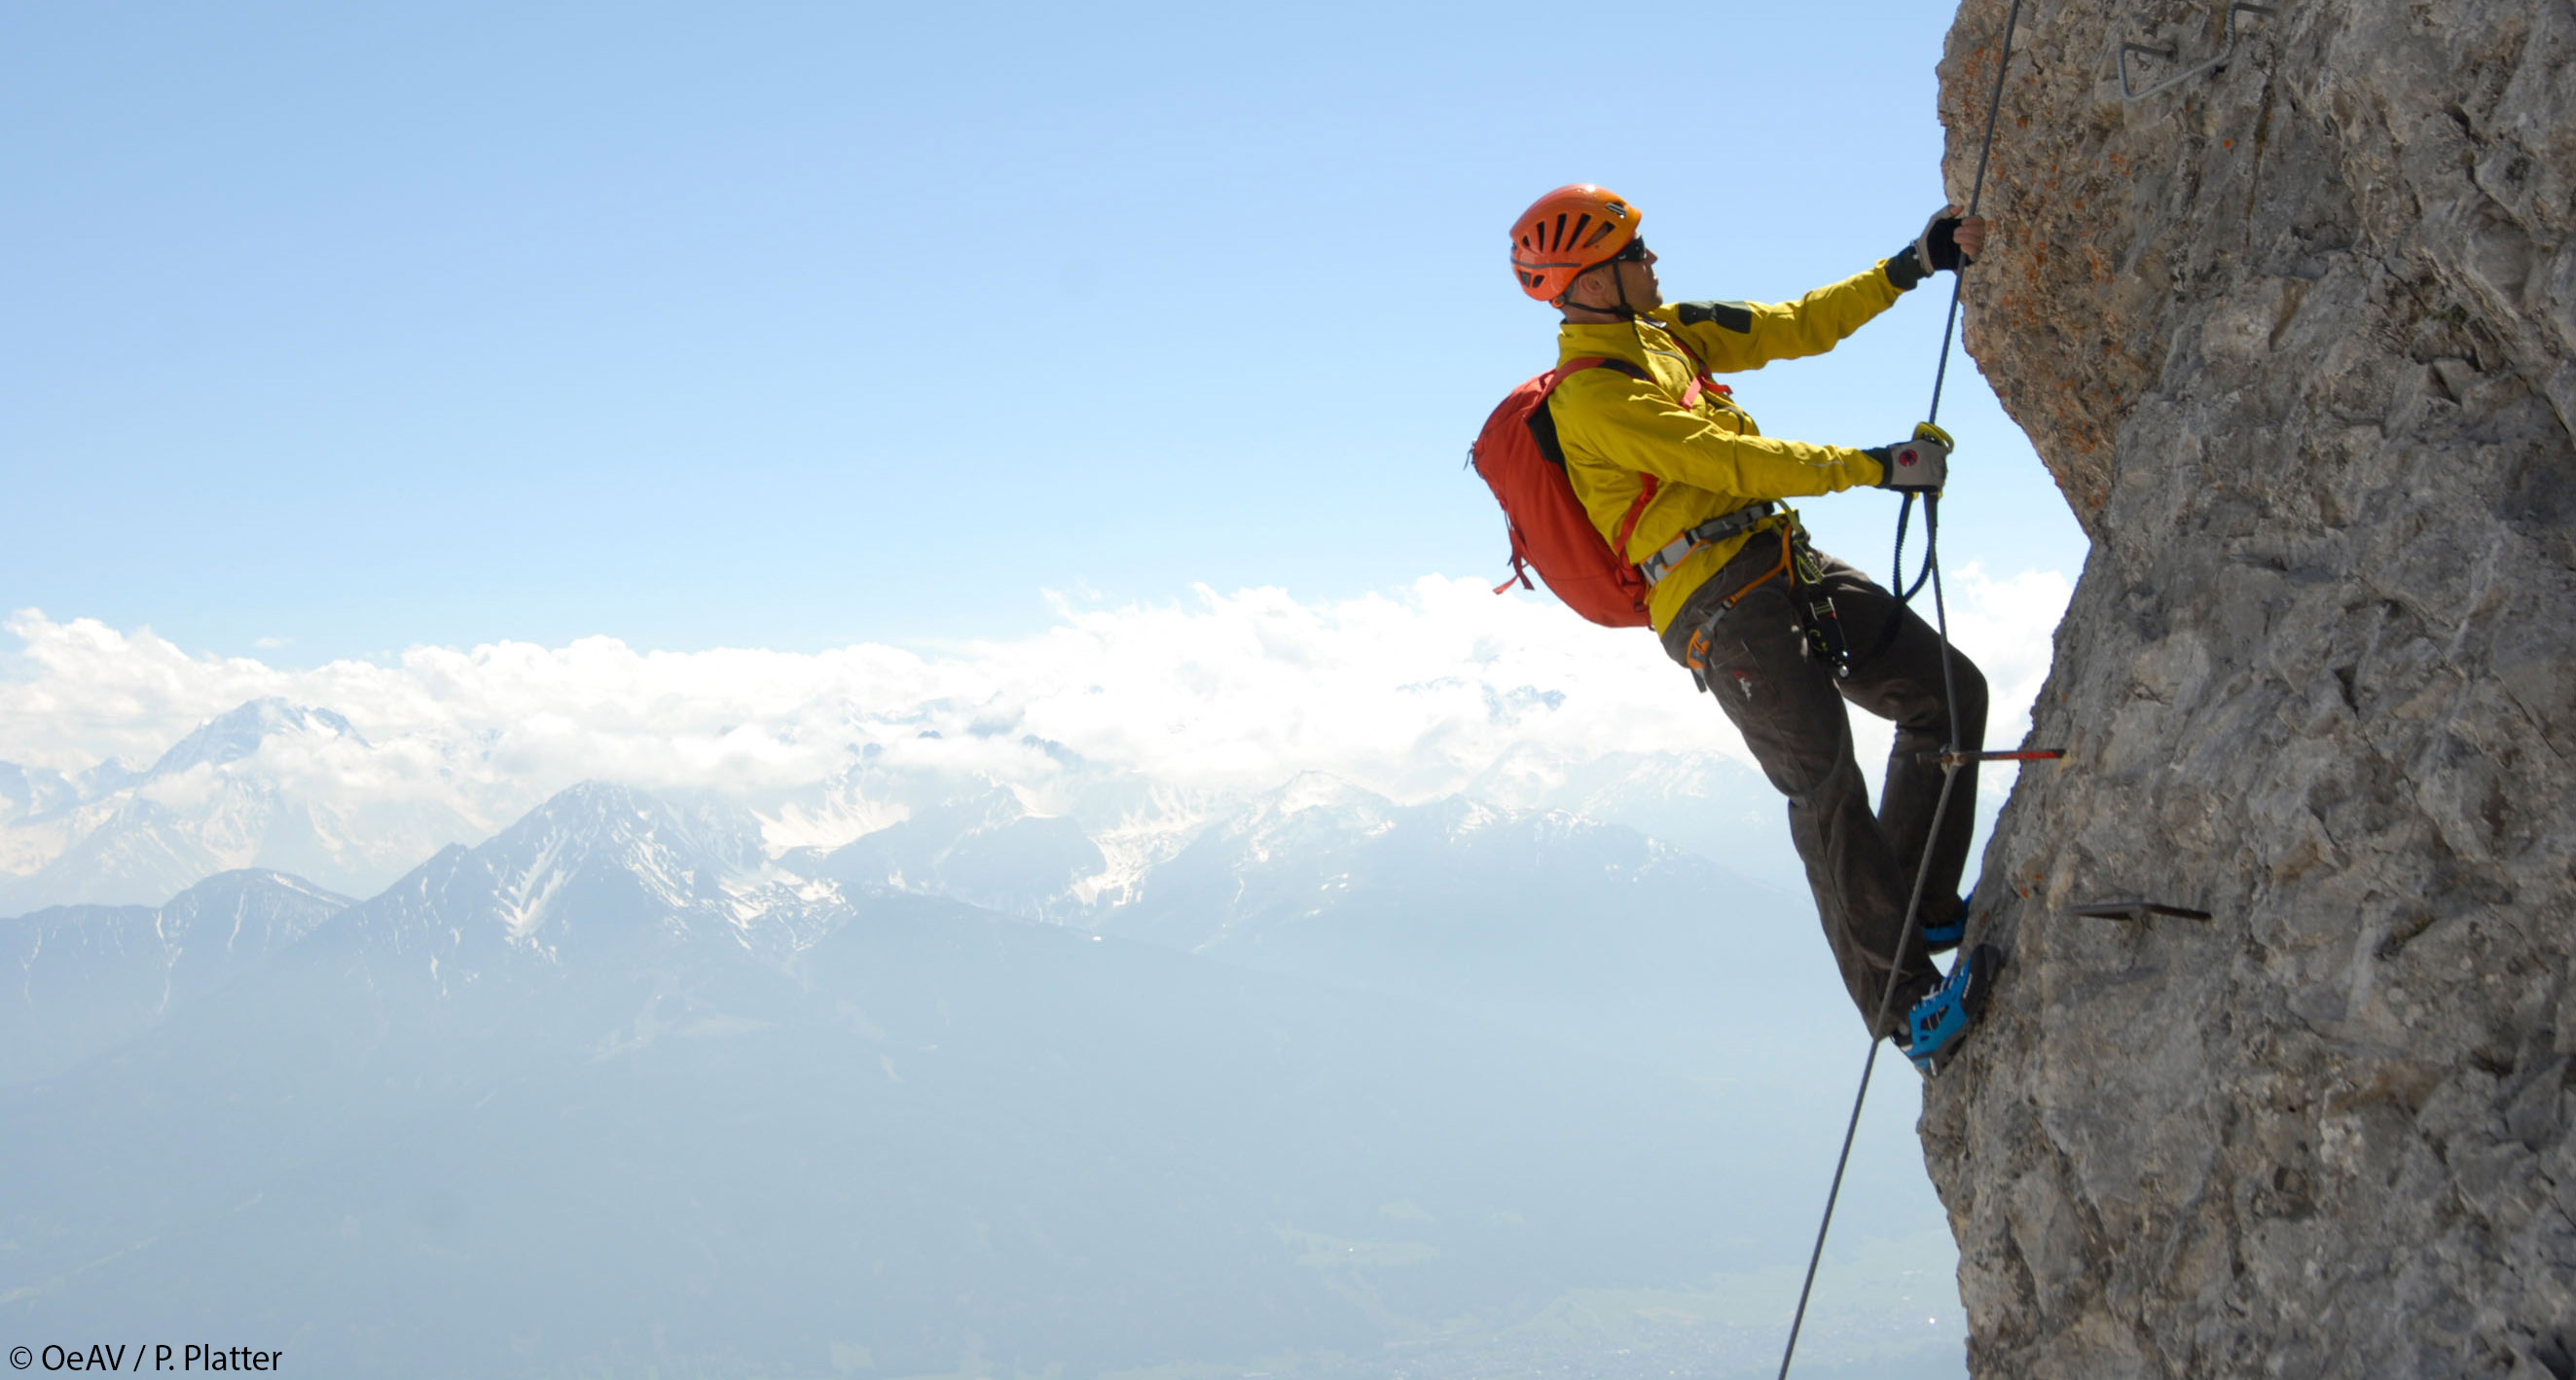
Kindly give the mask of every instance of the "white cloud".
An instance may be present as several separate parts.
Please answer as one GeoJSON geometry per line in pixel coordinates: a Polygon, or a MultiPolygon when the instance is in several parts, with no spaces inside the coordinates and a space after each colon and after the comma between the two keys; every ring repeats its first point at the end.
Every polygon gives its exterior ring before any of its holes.
{"type": "MultiPolygon", "coordinates": [[[[758,794],[813,785],[846,766],[853,746],[1011,779],[1045,771],[1045,758],[1020,744],[1030,734],[1182,788],[1266,788],[1302,770],[1324,770],[1403,799],[1451,791],[1516,745],[1577,759],[1614,751],[1743,750],[1717,709],[1701,701],[1648,634],[1595,629],[1543,597],[1495,597],[1477,581],[1426,578],[1403,590],[1331,604],[1303,604],[1274,589],[1198,592],[1183,604],[1111,608],[1058,599],[1056,626],[1029,640],[969,643],[933,654],[869,643],[811,655],[737,648],[695,653],[641,652],[613,639],[414,648],[389,665],[351,661],[289,671],[253,659],[193,655],[152,633],[22,611],[5,624],[24,646],[0,684],[0,759],[77,771],[112,756],[145,763],[203,721],[254,697],[272,696],[345,714],[373,747],[364,753],[308,743],[273,765],[340,781],[341,793],[376,799],[443,797],[471,816],[494,819],[583,777],[758,794]]],[[[1989,673],[1998,743],[2012,734],[2048,663],[2048,636],[2067,599],[2066,579],[2049,571],[1991,580],[1971,565],[1951,577],[1956,635],[1989,673]]]]}

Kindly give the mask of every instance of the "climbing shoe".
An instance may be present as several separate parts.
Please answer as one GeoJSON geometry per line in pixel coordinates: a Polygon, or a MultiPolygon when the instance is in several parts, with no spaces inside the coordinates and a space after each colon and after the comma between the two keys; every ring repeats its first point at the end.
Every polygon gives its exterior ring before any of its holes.
{"type": "Polygon", "coordinates": [[[1945,922],[1924,924],[1922,934],[1929,952],[1937,954],[1955,950],[1963,940],[1973,894],[1972,890],[1969,895],[1961,897],[1955,914],[1945,922]]]}
{"type": "Polygon", "coordinates": [[[1925,1077],[1932,1076],[1950,1061],[1984,1008],[1994,980],[2004,963],[2003,953],[1991,945],[1981,944],[1958,959],[1944,981],[1912,1008],[1907,1017],[1903,1051],[1925,1077]]]}

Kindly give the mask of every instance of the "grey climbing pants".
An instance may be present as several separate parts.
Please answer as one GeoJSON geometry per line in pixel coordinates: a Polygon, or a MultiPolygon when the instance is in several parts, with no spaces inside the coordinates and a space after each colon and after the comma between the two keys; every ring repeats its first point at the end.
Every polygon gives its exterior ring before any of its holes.
{"type": "MultiPolygon", "coordinates": [[[[1944,775],[1937,761],[1921,759],[1948,746],[1949,720],[1938,634],[1886,590],[1850,566],[1818,553],[1824,580],[1855,661],[1847,680],[1807,652],[1786,573],[1752,583],[1780,562],[1777,536],[1764,532],[1694,593],[1663,635],[1667,651],[1686,665],[1693,631],[1706,628],[1703,677],[1773,785],[1787,797],[1790,828],[1844,983],[1867,1023],[1879,1012],[1916,873],[1928,842],[1934,854],[1916,937],[1905,954],[1885,1036],[1901,1027],[1906,1011],[1940,981],[1920,937],[1921,925],[1948,920],[1957,913],[1957,892],[1974,826],[1975,766],[1961,767],[1938,839],[1929,838],[1944,775]],[[1845,699],[1897,726],[1880,801],[1873,812],[1854,753],[1845,699]],[[1730,610],[1724,602],[1744,590],[1730,610]]],[[[1954,649],[1950,659],[1963,749],[1982,749],[1988,694],[1980,671],[1954,649]]]]}

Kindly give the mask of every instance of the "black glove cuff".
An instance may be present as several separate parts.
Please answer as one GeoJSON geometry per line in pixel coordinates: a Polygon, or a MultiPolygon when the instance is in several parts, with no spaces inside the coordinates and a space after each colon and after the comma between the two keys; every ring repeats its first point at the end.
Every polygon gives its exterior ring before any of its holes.
{"type": "Polygon", "coordinates": [[[1918,257],[1915,245],[1910,244],[1886,260],[1885,269],[1889,281],[1899,291],[1910,291],[1928,276],[1928,271],[1918,257]]]}

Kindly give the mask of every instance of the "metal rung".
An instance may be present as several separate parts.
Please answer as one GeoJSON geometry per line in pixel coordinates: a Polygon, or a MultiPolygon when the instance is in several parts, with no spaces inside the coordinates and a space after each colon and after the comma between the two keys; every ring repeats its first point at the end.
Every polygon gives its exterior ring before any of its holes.
{"type": "Polygon", "coordinates": [[[2212,919],[2208,912],[2143,900],[2122,900],[2074,906],[2074,914],[2085,918],[2120,919],[2141,922],[2156,916],[2205,921],[2212,919]]]}
{"type": "Polygon", "coordinates": [[[2065,749],[2039,749],[2035,750],[1966,752],[1927,751],[1916,754],[1916,760],[1941,765],[1944,769],[1981,762],[2010,761],[2016,762],[2054,760],[2062,759],[2066,754],[2065,749]]]}
{"type": "Polygon", "coordinates": [[[2240,34],[2236,18],[2240,12],[2276,17],[2280,7],[2239,0],[2227,10],[2222,47],[2214,56],[2199,64],[2174,74],[2144,91],[2133,90],[2128,61],[2133,53],[2157,56],[2170,63],[2180,60],[2177,46],[2129,42],[2121,44],[2116,61],[2120,90],[2124,100],[2135,102],[2161,93],[2223,65],[2232,55],[2240,34]]]}

